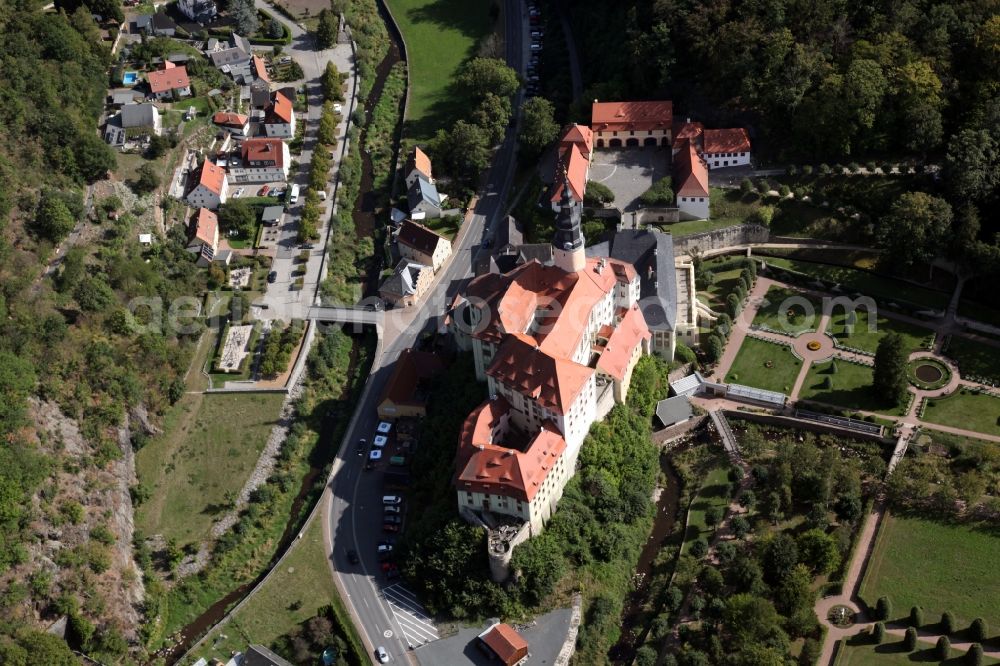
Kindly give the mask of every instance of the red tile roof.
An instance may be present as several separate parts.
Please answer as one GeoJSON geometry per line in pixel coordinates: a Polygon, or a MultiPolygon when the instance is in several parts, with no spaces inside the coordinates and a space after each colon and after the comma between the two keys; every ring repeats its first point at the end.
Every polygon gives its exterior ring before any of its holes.
{"type": "Polygon", "coordinates": [[[617,102],[600,102],[594,101],[592,108],[592,121],[591,128],[595,131],[650,130],[671,130],[673,119],[671,101],[639,101],[617,102]]]}
{"type": "Polygon", "coordinates": [[[511,666],[527,655],[528,643],[512,628],[506,624],[496,624],[481,637],[482,641],[495,653],[505,666],[511,666]]]}
{"type": "Polygon", "coordinates": [[[636,306],[625,312],[621,322],[612,332],[597,362],[597,369],[618,380],[623,382],[629,362],[636,348],[644,340],[650,340],[651,334],[642,314],[636,306]]]}
{"type": "Polygon", "coordinates": [[[685,139],[674,159],[676,174],[677,196],[689,196],[703,197],[709,195],[708,184],[708,169],[704,162],[697,153],[693,143],[685,139]]]}
{"type": "Polygon", "coordinates": [[[551,201],[556,202],[561,200],[565,182],[563,172],[564,167],[568,178],[572,196],[575,201],[583,201],[587,179],[589,163],[580,150],[577,144],[571,142],[563,152],[557,165],[551,201]]]}
{"type": "Polygon", "coordinates": [[[292,118],[294,114],[293,102],[279,92],[275,92],[273,99],[267,110],[268,116],[267,123],[274,123],[278,122],[288,124],[292,123],[292,118]]]}
{"type": "Polygon", "coordinates": [[[406,169],[407,176],[415,169],[429,179],[432,179],[432,166],[430,158],[416,145],[408,158],[406,169]]]}
{"type": "Polygon", "coordinates": [[[199,180],[199,184],[216,194],[221,195],[223,191],[225,180],[225,171],[222,167],[218,166],[206,158],[203,164],[199,180]]]}
{"type": "Polygon", "coordinates": [[[196,218],[194,238],[214,248],[216,247],[218,230],[218,219],[215,213],[205,208],[200,208],[196,218]]]}
{"type": "Polygon", "coordinates": [[[425,226],[409,220],[405,220],[401,225],[397,238],[397,242],[401,244],[406,245],[420,252],[428,255],[432,255],[440,242],[443,241],[447,243],[447,239],[425,226]]]}
{"type": "Polygon", "coordinates": [[[266,69],[266,65],[263,59],[256,55],[252,55],[251,62],[256,77],[266,82],[271,83],[266,69]]]}
{"type": "Polygon", "coordinates": [[[593,376],[594,370],[570,360],[549,355],[538,346],[534,338],[521,333],[515,333],[506,337],[496,352],[492,362],[487,370],[488,375],[557,414],[565,415],[593,376]]]}
{"type": "Polygon", "coordinates": [[[250,166],[249,162],[260,161],[273,161],[274,165],[278,167],[284,167],[284,145],[282,139],[270,138],[256,138],[243,141],[241,148],[241,154],[246,166],[250,166]]]}
{"type": "Polygon", "coordinates": [[[744,128],[730,128],[728,129],[709,129],[704,131],[703,146],[703,152],[709,154],[739,152],[749,152],[751,148],[748,134],[744,128]]]}
{"type": "Polygon", "coordinates": [[[403,349],[394,366],[393,371],[386,385],[381,401],[389,400],[398,405],[423,405],[427,402],[420,397],[417,389],[421,382],[432,378],[444,371],[444,364],[436,354],[408,349],[403,349]]]}
{"type": "Polygon", "coordinates": [[[504,398],[500,397],[482,403],[468,416],[462,427],[456,459],[456,486],[459,490],[501,495],[529,503],[533,499],[566,448],[566,442],[553,423],[546,422],[524,452],[503,446],[499,438],[508,431],[507,421],[511,406],[504,398]],[[500,436],[494,441],[494,433],[500,436]]]}
{"type": "Polygon", "coordinates": [[[221,111],[214,114],[212,120],[214,124],[225,126],[236,126],[242,128],[248,123],[248,116],[232,112],[223,112],[221,111]]]}
{"type": "Polygon", "coordinates": [[[189,87],[190,81],[185,66],[177,66],[167,61],[163,70],[152,71],[147,74],[147,80],[153,93],[159,93],[189,87]]]}
{"type": "Polygon", "coordinates": [[[589,126],[574,124],[566,129],[560,141],[560,153],[566,147],[572,144],[577,145],[584,158],[589,160],[593,149],[593,133],[589,126]]]}
{"type": "Polygon", "coordinates": [[[696,142],[700,140],[704,130],[703,123],[687,121],[682,123],[678,123],[674,126],[673,135],[673,140],[676,144],[683,140],[688,139],[692,140],[696,142]]]}

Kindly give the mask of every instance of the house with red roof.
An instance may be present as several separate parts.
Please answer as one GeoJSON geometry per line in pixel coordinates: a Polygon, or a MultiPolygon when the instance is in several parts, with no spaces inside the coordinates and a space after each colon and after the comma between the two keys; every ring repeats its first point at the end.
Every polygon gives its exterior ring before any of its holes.
{"type": "Polygon", "coordinates": [[[296,123],[293,101],[277,90],[272,95],[270,104],[265,109],[265,115],[263,125],[266,137],[289,139],[295,137],[296,123]]]}
{"type": "Polygon", "coordinates": [[[562,204],[564,190],[568,184],[572,202],[582,203],[588,178],[593,148],[593,134],[589,127],[573,124],[563,133],[558,146],[559,158],[557,162],[550,199],[550,205],[555,212],[559,212],[562,204]]]}
{"type": "Polygon", "coordinates": [[[708,129],[704,130],[701,153],[709,168],[722,168],[749,165],[751,158],[751,145],[747,131],[743,128],[730,128],[728,129],[708,129]]]}
{"type": "Polygon", "coordinates": [[[440,357],[434,353],[415,350],[408,348],[402,351],[396,361],[377,408],[378,417],[382,420],[393,421],[400,418],[425,416],[432,380],[444,372],[445,366],[440,357]]]}
{"type": "Polygon", "coordinates": [[[185,198],[192,207],[215,209],[226,202],[226,194],[228,186],[228,181],[225,169],[206,158],[199,173],[198,182],[185,198]]]}
{"type": "Polygon", "coordinates": [[[409,155],[404,169],[405,181],[408,190],[417,183],[417,180],[421,178],[433,184],[435,182],[432,173],[432,164],[428,155],[418,146],[414,146],[409,155]]]}
{"type": "Polygon", "coordinates": [[[243,140],[237,152],[231,155],[229,162],[229,177],[231,182],[242,183],[274,182],[287,180],[291,159],[288,144],[277,138],[255,138],[243,140]]]}
{"type": "Polygon", "coordinates": [[[526,661],[528,656],[528,642],[509,625],[504,623],[495,623],[479,635],[477,639],[486,652],[499,661],[504,666],[516,666],[526,661]]]}
{"type": "Polygon", "coordinates": [[[191,229],[191,239],[186,250],[199,254],[199,265],[207,265],[211,263],[218,251],[219,243],[219,225],[217,215],[207,208],[200,208],[192,220],[191,229]]]}
{"type": "Polygon", "coordinates": [[[591,127],[596,148],[605,148],[651,146],[670,146],[672,142],[673,118],[673,107],[671,101],[643,101],[601,102],[594,100],[592,107],[592,118],[591,127]]]}
{"type": "Polygon", "coordinates": [[[679,147],[674,157],[674,170],[675,204],[679,211],[680,220],[710,219],[710,200],[708,176],[708,166],[698,153],[693,140],[684,140],[679,147]]]}
{"type": "Polygon", "coordinates": [[[231,112],[219,111],[214,114],[212,118],[213,123],[236,137],[246,137],[249,133],[249,116],[242,114],[231,112]]]}
{"type": "Polygon", "coordinates": [[[151,96],[159,100],[191,96],[190,80],[185,66],[175,64],[166,59],[163,64],[163,69],[146,73],[151,96]]]}
{"type": "Polygon", "coordinates": [[[396,243],[401,258],[431,267],[435,274],[443,265],[452,252],[452,245],[449,240],[427,227],[411,220],[402,222],[396,237],[396,243]]]}

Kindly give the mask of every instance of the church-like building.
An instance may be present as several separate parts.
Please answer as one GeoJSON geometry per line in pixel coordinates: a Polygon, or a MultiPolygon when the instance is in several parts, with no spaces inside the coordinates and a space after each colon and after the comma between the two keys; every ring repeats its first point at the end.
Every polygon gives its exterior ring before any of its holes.
{"type": "Polygon", "coordinates": [[[484,513],[511,516],[529,524],[531,535],[537,534],[554,511],[567,481],[573,476],[578,453],[592,423],[604,417],[616,403],[625,402],[634,367],[643,354],[650,354],[652,335],[640,304],[641,280],[633,263],[607,256],[588,256],[581,228],[582,205],[565,185],[551,249],[551,261],[544,263],[532,258],[504,273],[487,272],[474,279],[452,308],[449,323],[458,347],[474,352],[477,377],[487,383],[490,397],[467,417],[460,435],[454,481],[460,510],[468,519],[484,513]]]}

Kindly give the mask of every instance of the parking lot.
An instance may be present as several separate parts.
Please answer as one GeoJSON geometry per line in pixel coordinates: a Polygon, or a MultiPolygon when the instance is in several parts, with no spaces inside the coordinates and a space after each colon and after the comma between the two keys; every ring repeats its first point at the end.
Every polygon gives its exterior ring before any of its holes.
{"type": "Polygon", "coordinates": [[[403,585],[396,584],[382,590],[383,596],[391,611],[395,622],[404,641],[409,647],[417,647],[439,639],[439,635],[424,607],[419,604],[415,595],[403,585]]]}
{"type": "Polygon", "coordinates": [[[632,210],[638,207],[638,198],[657,180],[670,175],[671,155],[669,148],[651,147],[638,147],[640,148],[600,149],[595,151],[591,166],[589,180],[602,183],[611,189],[615,196],[614,205],[623,210],[632,210]]]}

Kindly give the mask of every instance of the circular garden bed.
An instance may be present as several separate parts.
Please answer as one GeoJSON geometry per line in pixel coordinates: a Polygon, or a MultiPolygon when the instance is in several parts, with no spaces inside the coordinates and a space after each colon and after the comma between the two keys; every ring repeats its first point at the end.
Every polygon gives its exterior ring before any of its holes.
{"type": "Polygon", "coordinates": [[[932,358],[918,358],[909,362],[907,370],[908,378],[911,384],[920,389],[927,390],[939,389],[947,385],[951,379],[951,370],[942,362],[932,358]]]}

